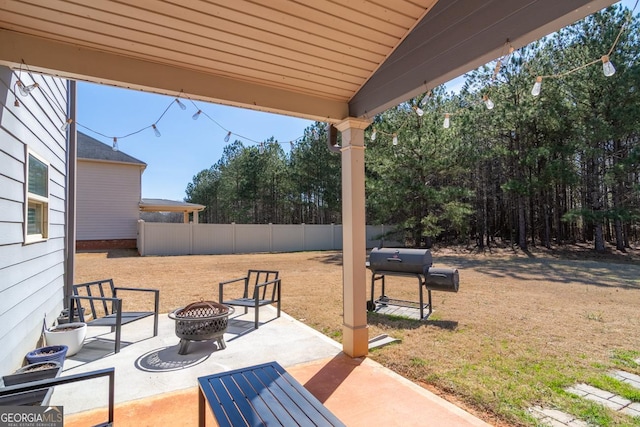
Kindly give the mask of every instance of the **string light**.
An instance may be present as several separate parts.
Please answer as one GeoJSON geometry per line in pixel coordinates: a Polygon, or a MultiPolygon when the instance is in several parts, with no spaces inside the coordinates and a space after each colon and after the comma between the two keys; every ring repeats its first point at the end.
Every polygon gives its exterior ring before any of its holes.
{"type": "Polygon", "coordinates": [[[26,86],[21,82],[23,81],[18,80],[17,82],[17,86],[21,95],[25,97],[29,96],[30,93],[34,90],[39,87],[39,83],[34,83],[30,85],[26,86]]]}
{"type": "MultiPolygon", "coordinates": [[[[160,116],[153,124],[146,126],[122,136],[110,136],[83,125],[77,122],[78,126],[100,136],[110,139],[115,142],[117,148],[117,140],[132,136],[142,132],[150,127],[154,130],[154,134],[158,137],[162,136],[157,125],[168,111],[172,104],[176,103],[182,110],[186,110],[187,106],[179,99],[184,92],[180,91],[180,94],[170,102],[164,111],[160,116]]],[[[22,67],[24,66],[29,74],[31,73],[27,64],[23,60],[17,73],[13,70],[12,72],[16,78],[14,85],[14,94],[23,93],[30,95],[34,89],[39,88],[42,94],[63,114],[67,114],[65,107],[59,104],[57,99],[51,96],[36,83],[28,86],[24,85],[21,78],[22,67]]],[[[227,133],[226,141],[228,141],[232,132],[225,128],[195,104],[194,101],[187,97],[181,97],[190,101],[196,109],[196,113],[191,116],[196,121],[202,114],[222,129],[227,133]]],[[[68,129],[69,124],[74,120],[70,118],[66,118],[60,128],[63,132],[68,129]]],[[[239,138],[253,143],[257,145],[262,142],[234,133],[239,138]]],[[[293,149],[294,143],[304,139],[304,135],[288,141],[293,149]]],[[[20,101],[16,95],[14,102],[14,107],[21,107],[20,101]]]]}
{"type": "Polygon", "coordinates": [[[540,94],[542,78],[561,78],[586,68],[597,63],[602,62],[603,72],[606,77],[614,76],[616,70],[610,60],[610,57],[614,50],[626,26],[632,21],[635,10],[638,4],[638,0],[636,0],[635,4],[624,22],[621,26],[614,41],[611,46],[607,54],[603,55],[598,59],[593,60],[585,64],[581,65],[562,73],[544,76],[539,76],[537,77],[531,92],[533,96],[537,96],[540,94]]]}
{"type": "Polygon", "coordinates": [[[484,95],[483,97],[483,101],[485,104],[487,109],[491,110],[493,109],[495,105],[493,101],[487,96],[489,95],[484,95]]]}
{"type": "Polygon", "coordinates": [[[431,90],[428,90],[425,94],[421,101],[420,102],[420,106],[424,107],[428,101],[432,94],[431,90]]]}
{"type": "Polygon", "coordinates": [[[443,124],[443,128],[447,129],[450,128],[450,113],[445,113],[443,124]]]}
{"type": "Polygon", "coordinates": [[[539,96],[541,91],[542,76],[538,76],[532,88],[531,92],[532,96],[539,96]]]}
{"type": "Polygon", "coordinates": [[[608,55],[603,55],[601,59],[602,61],[603,68],[603,72],[606,77],[609,77],[615,74],[615,68],[611,62],[608,55]]]}
{"type": "MultiPolygon", "coordinates": [[[[634,7],[621,27],[608,53],[595,60],[563,73],[552,75],[538,75],[531,92],[533,96],[539,96],[543,78],[554,78],[566,76],[601,61],[604,75],[608,77],[614,75],[616,71],[610,57],[624,29],[631,21],[639,1],[636,0],[634,7]]],[[[22,64],[31,73],[23,59],[15,85],[22,96],[29,96],[33,90],[39,87],[37,82],[27,86],[21,81],[22,64]]],[[[192,116],[192,120],[197,120],[203,114],[226,132],[224,142],[229,142],[232,132],[224,127],[203,111],[196,106],[197,110],[192,116]]],[[[493,72],[492,80],[496,79],[501,70],[502,65],[515,50],[507,40],[506,46],[509,46],[508,56],[503,55],[496,62],[493,72]]],[[[178,97],[172,100],[161,116],[151,126],[157,138],[161,136],[156,124],[161,120],[173,102],[177,103],[182,110],[186,110],[186,105],[178,97]]],[[[379,131],[374,127],[370,135],[371,141],[375,141],[379,132],[385,135],[391,135],[393,139],[393,144],[397,146],[397,134],[407,123],[408,118],[391,134],[379,131]]],[[[424,115],[424,111],[421,107],[425,107],[433,93],[428,89],[418,106],[411,107],[420,118],[424,115]]],[[[121,137],[111,137],[114,142],[115,149],[117,149],[117,139],[132,136],[143,131],[150,126],[147,126],[121,137]]],[[[487,109],[492,110],[495,105],[488,95],[484,95],[482,99],[487,109]]],[[[40,88],[43,95],[51,101],[66,115],[64,109],[57,104],[56,100],[40,88]]],[[[445,113],[443,128],[450,128],[450,113],[445,113]]],[[[264,143],[233,133],[241,138],[259,145],[264,149],[264,143]]],[[[109,136],[89,128],[78,123],[77,125],[96,134],[109,138],[109,136]]],[[[73,120],[67,117],[61,127],[64,132],[73,120]]],[[[20,107],[20,102],[15,96],[14,107],[20,107]]],[[[186,97],[191,103],[196,105],[190,98],[186,97]]],[[[293,149],[293,141],[289,141],[291,145],[293,149]]],[[[303,136],[296,139],[295,141],[302,139],[303,136]]]]}
{"type": "Polygon", "coordinates": [[[60,128],[62,132],[66,132],[68,130],[69,126],[73,121],[73,119],[69,118],[66,119],[66,120],[60,128]]]}
{"type": "Polygon", "coordinates": [[[113,141],[112,148],[113,151],[117,151],[119,150],[118,147],[117,137],[113,137],[113,141]]]}

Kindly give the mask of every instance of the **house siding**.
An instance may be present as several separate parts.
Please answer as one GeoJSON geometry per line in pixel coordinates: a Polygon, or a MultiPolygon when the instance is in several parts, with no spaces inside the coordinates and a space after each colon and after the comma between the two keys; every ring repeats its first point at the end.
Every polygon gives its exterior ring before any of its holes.
{"type": "Polygon", "coordinates": [[[137,222],[139,218],[139,208],[141,189],[141,178],[142,170],[141,165],[100,162],[78,159],[77,176],[77,191],[76,228],[78,241],[93,240],[104,240],[137,239],[137,222]]]}
{"type": "Polygon", "coordinates": [[[21,72],[21,80],[28,85],[35,81],[41,86],[26,97],[13,92],[18,77],[7,67],[0,67],[0,100],[4,106],[0,113],[0,278],[0,369],[0,375],[11,372],[23,364],[25,354],[36,347],[41,335],[44,315],[51,320],[57,316],[63,305],[65,246],[66,176],[66,135],[59,129],[65,118],[67,99],[66,80],[52,77],[21,72]],[[49,217],[48,240],[24,245],[26,146],[49,163],[49,217]],[[18,108],[14,104],[15,99],[21,104],[18,108]]]}

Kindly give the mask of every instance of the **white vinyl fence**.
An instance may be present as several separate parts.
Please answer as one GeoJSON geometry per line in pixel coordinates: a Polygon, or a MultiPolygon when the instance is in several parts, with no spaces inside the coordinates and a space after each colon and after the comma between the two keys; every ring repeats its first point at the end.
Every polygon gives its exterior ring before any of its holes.
{"type": "MultiPolygon", "coordinates": [[[[152,223],[138,220],[137,249],[142,256],[149,255],[232,254],[264,252],[288,252],[314,250],[342,250],[342,225],[309,225],[305,224],[293,225],[285,225],[267,224],[263,225],[245,224],[216,224],[152,223]]],[[[402,246],[399,242],[382,239],[384,234],[394,229],[390,226],[366,226],[367,249],[379,246],[402,246]]]]}

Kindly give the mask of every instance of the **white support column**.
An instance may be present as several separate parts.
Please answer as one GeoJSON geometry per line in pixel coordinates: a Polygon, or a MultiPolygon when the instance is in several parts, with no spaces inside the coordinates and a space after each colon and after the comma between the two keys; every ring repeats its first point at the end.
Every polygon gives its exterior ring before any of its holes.
{"type": "Polygon", "coordinates": [[[364,130],[369,126],[370,122],[362,119],[348,118],[336,126],[342,134],[342,197],[343,243],[343,352],[352,357],[366,356],[368,352],[368,333],[366,305],[366,230],[365,217],[364,130]]]}

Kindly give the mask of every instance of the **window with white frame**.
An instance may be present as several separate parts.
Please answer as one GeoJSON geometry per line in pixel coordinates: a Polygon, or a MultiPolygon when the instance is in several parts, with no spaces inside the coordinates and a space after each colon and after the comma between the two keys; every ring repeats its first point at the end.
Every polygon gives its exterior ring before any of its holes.
{"type": "Polygon", "coordinates": [[[30,150],[27,150],[26,181],[26,197],[27,201],[26,205],[25,243],[28,243],[47,239],[49,226],[48,221],[49,199],[49,164],[43,159],[30,150]]]}

